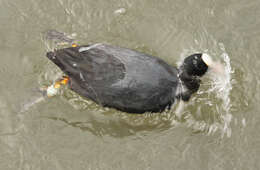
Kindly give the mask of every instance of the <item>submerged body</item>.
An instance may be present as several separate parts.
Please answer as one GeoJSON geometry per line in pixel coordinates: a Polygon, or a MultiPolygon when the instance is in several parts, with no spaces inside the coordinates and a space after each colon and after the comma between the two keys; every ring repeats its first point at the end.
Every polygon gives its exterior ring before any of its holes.
{"type": "Polygon", "coordinates": [[[47,53],[47,57],[55,63],[64,73],[70,77],[70,88],[74,91],[83,96],[90,99],[103,106],[115,108],[122,111],[132,113],[159,112],[172,105],[177,97],[184,100],[188,100],[192,94],[199,88],[199,81],[192,75],[187,76],[187,72],[183,69],[180,74],[178,69],[169,65],[159,58],[142,53],[129,49],[103,44],[95,44],[90,46],[83,46],[66,48],[47,53]],[[186,90],[179,92],[180,87],[186,90]],[[182,75],[179,79],[179,74],[182,75]],[[188,87],[190,84],[191,88],[188,87]]]}

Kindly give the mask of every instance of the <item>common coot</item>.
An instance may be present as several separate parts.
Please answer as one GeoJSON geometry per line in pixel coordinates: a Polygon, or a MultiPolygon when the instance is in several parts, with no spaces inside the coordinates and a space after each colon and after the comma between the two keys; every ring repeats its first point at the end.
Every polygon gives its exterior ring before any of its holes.
{"type": "Polygon", "coordinates": [[[115,108],[122,111],[130,113],[160,112],[168,108],[177,100],[188,101],[193,93],[199,89],[200,83],[200,77],[206,73],[209,67],[215,65],[208,54],[200,53],[193,54],[184,59],[183,64],[178,68],[169,65],[161,59],[153,56],[125,48],[99,43],[100,44],[86,45],[66,48],[47,53],[47,57],[61,69],[69,78],[69,85],[71,89],[80,95],[92,100],[97,103],[105,107],[115,108]]]}

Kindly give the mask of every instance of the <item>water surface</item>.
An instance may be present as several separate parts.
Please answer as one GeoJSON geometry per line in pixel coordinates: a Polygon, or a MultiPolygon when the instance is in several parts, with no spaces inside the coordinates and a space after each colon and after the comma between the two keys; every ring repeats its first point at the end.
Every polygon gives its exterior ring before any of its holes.
{"type": "Polygon", "coordinates": [[[53,169],[57,170],[110,169],[196,169],[229,170],[260,169],[260,124],[259,107],[260,97],[259,92],[260,76],[259,72],[260,34],[260,1],[252,1],[235,0],[227,1],[179,0],[167,1],[145,0],[141,1],[133,0],[80,0],[76,1],[64,0],[51,1],[29,0],[22,1],[18,0],[0,0],[0,50],[1,54],[0,71],[1,80],[0,85],[0,169],[11,170],[17,169],[32,170],[38,170],[53,169]],[[172,65],[177,65],[183,57],[195,52],[208,52],[215,60],[219,60],[225,65],[227,78],[220,80],[210,75],[203,78],[203,83],[199,91],[184,108],[183,116],[179,120],[175,115],[176,107],[161,114],[132,115],[120,112],[113,109],[103,108],[88,100],[83,99],[65,87],[57,97],[38,102],[40,96],[35,89],[51,83],[62,75],[61,71],[45,57],[47,51],[54,48],[55,44],[44,39],[42,34],[49,29],[55,29],[74,36],[79,44],[84,44],[100,42],[118,45],[158,56],[172,65]],[[25,104],[36,102],[24,110],[25,104]]]}

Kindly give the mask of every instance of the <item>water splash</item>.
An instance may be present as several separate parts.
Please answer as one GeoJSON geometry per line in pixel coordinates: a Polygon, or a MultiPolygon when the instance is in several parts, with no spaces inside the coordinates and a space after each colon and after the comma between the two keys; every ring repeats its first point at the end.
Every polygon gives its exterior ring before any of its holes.
{"type": "Polygon", "coordinates": [[[34,98],[29,101],[26,101],[23,105],[22,103],[22,107],[19,112],[19,113],[23,113],[27,111],[32,107],[37,104],[45,100],[45,97],[44,96],[40,96],[35,99],[36,98],[34,98]]]}
{"type": "MultiPolygon", "coordinates": [[[[219,62],[221,62],[223,66],[223,73],[216,73],[210,70],[208,78],[210,79],[209,86],[205,85],[208,83],[202,84],[207,86],[207,89],[197,92],[201,94],[206,94],[207,99],[199,99],[197,98],[190,102],[209,105],[213,109],[212,111],[215,116],[210,117],[215,117],[212,123],[204,118],[203,120],[199,120],[193,116],[197,113],[189,113],[183,116],[186,126],[196,131],[205,132],[209,135],[213,134],[218,131],[221,132],[221,136],[223,137],[225,136],[230,137],[232,132],[231,127],[232,115],[230,112],[232,105],[230,99],[230,93],[232,89],[232,81],[231,76],[233,72],[232,67],[231,69],[230,59],[228,55],[225,51],[224,44],[218,44],[223,54],[218,55],[214,53],[213,55],[218,57],[219,62]],[[199,103],[198,100],[204,101],[199,103]]],[[[191,51],[185,51],[182,55],[180,61],[177,63],[179,66],[183,59],[191,51]]],[[[197,108],[197,112],[201,113],[201,109],[203,105],[201,107],[197,108]]],[[[212,114],[210,110],[207,114],[212,114]]],[[[205,52],[210,53],[209,50],[205,52]]]]}
{"type": "MultiPolygon", "coordinates": [[[[232,120],[232,114],[230,114],[231,104],[230,100],[230,96],[229,96],[232,89],[231,74],[233,73],[230,62],[230,58],[226,52],[224,52],[220,57],[221,61],[222,59],[224,63],[224,74],[220,76],[215,74],[213,74],[210,76],[213,81],[210,91],[215,92],[217,98],[220,99],[221,103],[221,108],[218,113],[219,113],[220,117],[221,124],[213,124],[212,126],[216,127],[220,129],[222,134],[223,138],[226,133],[227,137],[231,137],[231,129],[230,125],[232,120]]],[[[220,44],[222,51],[225,51],[224,46],[220,44]]],[[[209,135],[211,132],[209,129],[209,135]]],[[[209,128],[211,129],[212,127],[209,128]]]]}

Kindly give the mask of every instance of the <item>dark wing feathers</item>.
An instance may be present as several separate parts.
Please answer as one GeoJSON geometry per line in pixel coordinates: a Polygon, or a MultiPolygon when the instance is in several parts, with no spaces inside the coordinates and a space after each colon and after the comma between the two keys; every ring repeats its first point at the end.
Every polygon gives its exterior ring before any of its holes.
{"type": "Polygon", "coordinates": [[[148,111],[154,112],[163,110],[173,102],[176,88],[177,86],[177,70],[158,58],[141,53],[128,49],[107,45],[94,45],[90,46],[83,46],[67,48],[48,53],[47,57],[60,67],[70,78],[71,89],[83,96],[89,98],[102,105],[116,108],[120,110],[128,112],[141,113],[148,111]]]}
{"type": "Polygon", "coordinates": [[[105,85],[110,85],[124,78],[125,69],[123,63],[112,55],[105,52],[99,49],[92,48],[94,49],[78,52],[81,47],[88,47],[86,46],[80,46],[80,47],[72,48],[74,47],[58,50],[55,52],[57,62],[53,62],[58,65],[64,72],[70,76],[75,78],[75,80],[80,79],[79,81],[83,80],[88,82],[92,84],[97,84],[101,83],[102,85],[107,84],[105,85]]]}

